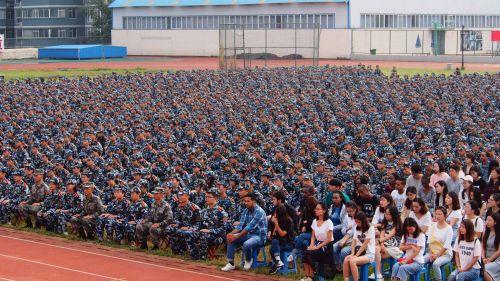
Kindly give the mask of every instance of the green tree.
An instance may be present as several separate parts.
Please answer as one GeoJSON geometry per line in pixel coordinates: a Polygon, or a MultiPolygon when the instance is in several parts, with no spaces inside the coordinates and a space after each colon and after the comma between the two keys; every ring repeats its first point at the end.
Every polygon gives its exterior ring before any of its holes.
{"type": "Polygon", "coordinates": [[[112,9],[109,8],[110,0],[87,0],[87,7],[86,5],[88,15],[92,22],[93,27],[90,35],[98,37],[111,37],[112,21],[112,9]]]}

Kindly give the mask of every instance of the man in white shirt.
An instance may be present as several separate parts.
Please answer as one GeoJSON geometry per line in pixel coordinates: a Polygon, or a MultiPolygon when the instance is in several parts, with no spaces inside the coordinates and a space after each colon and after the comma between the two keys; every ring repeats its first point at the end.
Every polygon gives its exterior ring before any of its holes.
{"type": "Polygon", "coordinates": [[[400,213],[403,209],[403,207],[407,197],[406,194],[406,188],[404,183],[404,179],[396,175],[395,176],[395,188],[396,189],[391,192],[391,196],[394,200],[395,204],[398,209],[400,213]]]}
{"type": "Polygon", "coordinates": [[[417,189],[418,192],[422,187],[423,189],[422,180],[423,175],[422,172],[422,167],[418,164],[414,164],[411,166],[411,170],[412,174],[406,179],[405,189],[406,188],[409,186],[415,186],[417,189]]]}

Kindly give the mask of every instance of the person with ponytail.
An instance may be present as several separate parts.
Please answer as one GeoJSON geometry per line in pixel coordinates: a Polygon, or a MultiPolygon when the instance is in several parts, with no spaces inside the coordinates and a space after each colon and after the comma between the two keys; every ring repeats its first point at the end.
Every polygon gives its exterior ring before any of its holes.
{"type": "MultiPolygon", "coordinates": [[[[482,254],[481,242],[475,237],[474,223],[469,219],[464,219],[461,223],[457,240],[454,245],[453,250],[455,253],[455,261],[456,269],[452,272],[448,278],[448,281],[474,281],[480,276],[480,267],[479,260],[482,254]]],[[[467,206],[470,203],[466,203],[467,206]]]]}
{"type": "Polygon", "coordinates": [[[500,213],[494,213],[486,218],[486,228],[483,239],[483,254],[482,259],[485,269],[484,279],[487,281],[500,280],[500,213]]]}
{"type": "Polygon", "coordinates": [[[480,216],[479,218],[480,212],[479,205],[476,201],[472,200],[468,202],[467,202],[464,207],[464,214],[465,214],[462,220],[467,219],[472,221],[473,223],[475,233],[475,237],[480,239],[484,230],[484,223],[480,216]]]}

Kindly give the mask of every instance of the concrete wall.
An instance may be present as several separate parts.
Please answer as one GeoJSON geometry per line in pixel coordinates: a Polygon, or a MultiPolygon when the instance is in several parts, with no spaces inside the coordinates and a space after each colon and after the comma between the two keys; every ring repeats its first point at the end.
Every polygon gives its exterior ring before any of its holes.
{"type": "Polygon", "coordinates": [[[383,14],[447,14],[451,15],[455,14],[462,15],[500,15],[500,4],[499,0],[413,0],[351,0],[351,22],[353,28],[360,28],[360,14],[366,13],[383,14]]]}
{"type": "MultiPolygon", "coordinates": [[[[119,46],[126,46],[129,55],[154,55],[177,56],[219,56],[219,30],[142,30],[138,31],[128,30],[112,30],[112,44],[119,46]]],[[[319,43],[320,58],[346,58],[350,57],[351,45],[350,30],[346,29],[326,29],[321,31],[319,43]]],[[[268,30],[268,46],[270,47],[267,52],[282,56],[294,53],[294,30],[268,30]],[[272,49],[279,46],[287,46],[291,47],[287,49],[278,48],[272,49]]],[[[262,48],[255,48],[265,46],[265,31],[261,30],[246,30],[245,35],[246,47],[252,47],[252,53],[258,53],[266,51],[262,48]]],[[[312,31],[302,30],[303,34],[297,35],[297,47],[308,47],[312,45],[312,31]]],[[[312,57],[312,50],[299,48],[296,52],[307,58],[312,57]]]]}
{"type": "Polygon", "coordinates": [[[127,16],[205,16],[228,15],[258,15],[281,14],[335,14],[335,26],[338,28],[347,28],[347,8],[345,3],[288,3],[284,4],[273,4],[251,5],[217,6],[174,7],[148,7],[126,8],[113,8],[113,29],[122,29],[123,25],[122,21],[122,17],[127,16]]]}
{"type": "Polygon", "coordinates": [[[0,60],[24,59],[37,58],[38,56],[38,49],[36,48],[24,48],[22,49],[6,49],[0,52],[0,60]]]}

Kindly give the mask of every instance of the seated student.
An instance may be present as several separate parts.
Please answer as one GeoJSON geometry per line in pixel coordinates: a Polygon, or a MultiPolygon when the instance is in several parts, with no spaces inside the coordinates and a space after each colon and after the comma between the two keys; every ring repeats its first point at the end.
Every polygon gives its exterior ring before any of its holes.
{"type": "Polygon", "coordinates": [[[370,224],[366,215],[362,212],[358,212],[355,217],[356,226],[354,232],[351,253],[344,261],[343,266],[343,272],[344,280],[348,281],[352,274],[353,281],[358,281],[359,277],[358,266],[373,262],[375,257],[375,230],[374,226],[370,224]]]}
{"type": "Polygon", "coordinates": [[[424,201],[420,198],[416,198],[412,203],[412,210],[409,215],[408,217],[411,218],[415,219],[420,228],[424,234],[428,232],[427,231],[431,222],[432,218],[430,211],[429,211],[427,206],[424,201]]]}
{"type": "Polygon", "coordinates": [[[481,243],[475,236],[474,225],[472,221],[468,219],[463,219],[459,228],[459,234],[452,250],[455,252],[455,261],[456,269],[452,272],[448,278],[448,281],[475,281],[479,276],[481,267],[479,263],[479,259],[481,256],[481,243]]]}
{"type": "Polygon", "coordinates": [[[421,270],[424,264],[424,257],[423,257],[425,245],[425,235],[421,230],[415,219],[408,217],[403,224],[403,234],[400,249],[405,252],[404,256],[395,263],[392,268],[392,281],[406,281],[408,276],[421,270]]]}
{"type": "Polygon", "coordinates": [[[343,191],[342,190],[342,185],[343,185],[342,181],[336,178],[332,178],[328,183],[328,191],[325,197],[324,201],[327,206],[329,210],[332,203],[332,200],[333,192],[338,191],[340,191],[344,200],[344,202],[349,202],[350,200],[349,196],[343,191]]]}
{"type": "Polygon", "coordinates": [[[417,192],[416,187],[411,186],[406,188],[406,199],[401,212],[401,220],[403,221],[408,217],[410,212],[412,208],[412,203],[417,197],[417,192]]]}
{"type": "Polygon", "coordinates": [[[482,261],[485,267],[484,279],[487,281],[500,280],[500,217],[500,213],[495,213],[487,217],[486,222],[486,229],[484,235],[482,244],[483,248],[482,254],[482,261]]]}
{"type": "Polygon", "coordinates": [[[333,258],[332,248],[333,236],[333,224],[328,217],[326,205],[322,202],[319,202],[315,209],[315,213],[316,217],[311,224],[312,231],[310,244],[304,253],[303,264],[306,277],[301,280],[304,281],[311,281],[315,271],[313,266],[317,263],[329,263],[333,258]]]}
{"type": "Polygon", "coordinates": [[[342,232],[342,228],[343,222],[346,218],[346,209],[343,197],[339,190],[332,193],[332,203],[329,210],[329,217],[332,222],[334,226],[333,232],[334,236],[334,241],[338,241],[343,238],[342,232]]]}
{"type": "Polygon", "coordinates": [[[269,274],[274,274],[281,270],[285,265],[281,259],[281,253],[285,251],[291,251],[294,247],[293,241],[294,237],[294,227],[293,220],[288,214],[285,206],[282,204],[276,207],[273,215],[270,220],[269,228],[269,232],[268,236],[271,241],[270,254],[271,258],[273,258],[273,264],[270,270],[269,274]]]}
{"type": "Polygon", "coordinates": [[[447,224],[446,219],[447,214],[447,210],[443,207],[438,207],[435,211],[435,216],[436,223],[432,223],[429,229],[429,236],[428,243],[429,251],[424,258],[425,263],[431,263],[436,281],[441,281],[441,266],[451,262],[452,258],[452,242],[453,230],[451,226],[447,224]]]}
{"type": "Polygon", "coordinates": [[[375,213],[373,217],[371,222],[374,227],[375,227],[376,231],[377,232],[378,232],[378,228],[380,228],[385,217],[385,213],[387,209],[393,206],[394,206],[394,201],[392,196],[388,193],[385,193],[381,195],[380,200],[380,205],[376,208],[375,213]]]}
{"type": "Polygon", "coordinates": [[[367,185],[363,184],[360,184],[356,189],[356,191],[358,195],[355,201],[358,205],[360,207],[360,211],[364,212],[369,219],[370,219],[374,216],[376,207],[379,205],[379,200],[376,196],[371,193],[370,189],[367,185]]]}
{"type": "Polygon", "coordinates": [[[482,218],[485,218],[485,216],[487,209],[487,203],[483,201],[482,195],[480,189],[476,187],[471,187],[471,189],[469,191],[469,196],[470,200],[473,200],[477,202],[480,210],[480,214],[478,215],[482,218]]]}
{"type": "Polygon", "coordinates": [[[406,194],[406,188],[404,183],[404,179],[402,178],[397,175],[395,175],[395,181],[394,179],[395,184],[395,188],[391,193],[391,195],[395,204],[399,211],[400,212],[402,211],[407,197],[406,194]]]}
{"type": "MultiPolygon", "coordinates": [[[[391,206],[385,211],[383,220],[381,226],[380,236],[378,240],[379,243],[376,247],[375,257],[377,269],[377,280],[383,281],[381,261],[384,259],[391,257],[397,259],[401,257],[403,253],[399,248],[401,238],[401,234],[403,225],[401,221],[397,207],[391,206]]],[[[374,279],[373,277],[368,279],[374,279]]]]}
{"type": "Polygon", "coordinates": [[[479,216],[480,212],[478,203],[476,201],[472,200],[468,202],[467,202],[464,207],[464,215],[462,219],[462,220],[467,219],[471,220],[473,224],[475,233],[474,235],[475,237],[480,239],[483,233],[484,229],[484,221],[479,216]]]}
{"type": "Polygon", "coordinates": [[[336,270],[340,272],[341,270],[342,262],[351,252],[351,245],[353,236],[353,232],[356,225],[354,218],[358,211],[358,206],[352,201],[346,203],[346,211],[347,215],[345,220],[343,222],[342,231],[343,237],[339,241],[335,241],[333,247],[334,259],[336,266],[336,270]]]}
{"type": "Polygon", "coordinates": [[[315,217],[315,208],[318,203],[314,196],[310,196],[306,198],[306,202],[304,210],[302,212],[299,220],[298,235],[294,240],[295,247],[294,251],[298,256],[302,256],[302,254],[310,243],[311,235],[312,232],[311,225],[315,217]]]}
{"type": "Polygon", "coordinates": [[[254,193],[248,193],[243,197],[245,208],[241,216],[238,224],[232,232],[227,235],[227,254],[226,254],[228,262],[221,270],[224,271],[230,271],[235,269],[234,258],[237,246],[242,246],[244,257],[244,270],[248,270],[251,268],[253,261],[252,256],[252,252],[257,247],[263,246],[266,240],[268,225],[265,212],[256,202],[257,198],[254,193]]]}
{"type": "Polygon", "coordinates": [[[499,213],[500,211],[500,193],[493,193],[493,195],[492,193],[488,199],[487,203],[487,207],[486,216],[487,217],[495,213],[499,213]]]}
{"type": "Polygon", "coordinates": [[[438,181],[435,185],[436,196],[435,199],[435,207],[441,206],[445,206],[445,198],[448,192],[448,190],[445,182],[443,181],[438,181]]]}
{"type": "Polygon", "coordinates": [[[451,192],[446,195],[445,202],[446,207],[447,211],[446,222],[451,226],[453,231],[452,244],[453,245],[455,240],[456,240],[457,235],[459,226],[462,218],[462,209],[461,209],[458,195],[454,192],[451,192]]]}
{"type": "Polygon", "coordinates": [[[422,186],[424,186],[420,189],[417,188],[418,192],[417,193],[418,198],[422,198],[425,203],[428,207],[431,213],[435,210],[435,202],[436,192],[434,188],[430,186],[429,182],[430,182],[429,178],[425,177],[423,178],[422,179],[422,186]]]}

